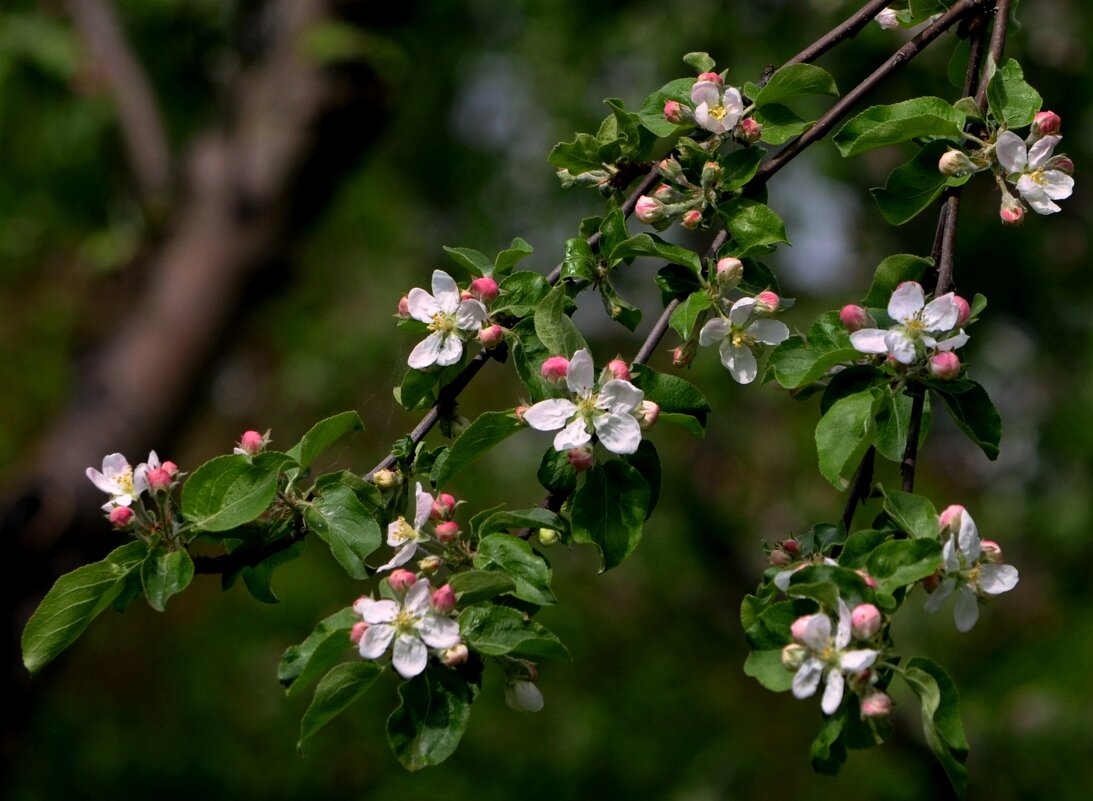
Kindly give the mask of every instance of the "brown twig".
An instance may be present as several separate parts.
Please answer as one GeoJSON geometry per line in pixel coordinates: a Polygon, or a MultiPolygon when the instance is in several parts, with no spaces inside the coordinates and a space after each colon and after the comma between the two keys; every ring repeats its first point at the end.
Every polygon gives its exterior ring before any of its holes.
{"type": "Polygon", "coordinates": [[[890,0],[872,0],[838,26],[786,62],[786,65],[805,63],[810,63],[847,39],[852,38],[871,22],[879,12],[889,5],[890,0]]]}

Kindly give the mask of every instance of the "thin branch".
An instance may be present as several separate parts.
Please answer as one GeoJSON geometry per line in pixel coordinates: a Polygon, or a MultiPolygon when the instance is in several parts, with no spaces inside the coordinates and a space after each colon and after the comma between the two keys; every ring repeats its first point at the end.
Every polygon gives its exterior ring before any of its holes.
{"type": "MultiPolygon", "coordinates": [[[[990,46],[990,55],[995,65],[999,64],[1004,49],[1008,28],[1010,14],[1011,0],[997,0],[994,9],[995,18],[990,46]]],[[[975,98],[977,104],[982,111],[986,106],[986,97],[988,82],[984,80],[980,84],[975,98]]]]}
{"type": "Polygon", "coordinates": [[[874,471],[876,450],[874,446],[870,446],[863,457],[855,476],[854,481],[847,499],[842,517],[844,529],[849,532],[857,506],[867,499],[872,483],[874,471]]]}
{"type": "Polygon", "coordinates": [[[901,462],[901,472],[902,488],[904,492],[913,492],[914,486],[918,444],[924,407],[925,395],[925,388],[920,384],[915,384],[907,391],[912,397],[912,406],[908,428],[907,443],[903,458],[901,462]]]}
{"type": "Polygon", "coordinates": [[[810,45],[784,64],[787,65],[803,63],[810,63],[821,56],[840,43],[855,36],[874,19],[879,12],[889,5],[890,0],[872,0],[827,34],[810,45]]]}

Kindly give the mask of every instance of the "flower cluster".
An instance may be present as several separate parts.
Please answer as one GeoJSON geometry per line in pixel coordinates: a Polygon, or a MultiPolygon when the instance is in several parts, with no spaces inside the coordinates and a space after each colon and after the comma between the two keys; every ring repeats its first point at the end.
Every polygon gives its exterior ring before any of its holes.
{"type": "Polygon", "coordinates": [[[699,333],[699,344],[704,347],[719,344],[720,359],[737,383],[746,384],[753,382],[758,374],[758,357],[762,355],[766,346],[776,346],[789,338],[789,330],[784,323],[766,317],[780,306],[780,300],[776,294],[768,291],[753,297],[744,297],[734,302],[725,315],[707,321],[699,333]]]}
{"type": "Polygon", "coordinates": [[[155,451],[151,451],[146,462],[141,463],[134,469],[122,453],[113,453],[104,457],[101,470],[91,467],[86,468],[85,474],[96,487],[110,496],[109,500],[101,507],[108,515],[110,522],[119,528],[128,527],[136,517],[145,517],[141,496],[146,492],[155,493],[166,491],[172,488],[179,478],[179,468],[171,461],[161,462],[155,451]]]}
{"type": "Polygon", "coordinates": [[[389,561],[378,568],[380,572],[400,567],[415,557],[422,546],[430,542],[448,545],[456,541],[461,533],[458,523],[452,519],[457,503],[450,494],[442,493],[436,497],[422,489],[419,481],[415,486],[414,514],[412,525],[404,516],[400,516],[388,525],[387,544],[397,550],[389,561]],[[431,523],[432,536],[428,529],[431,523]]]}
{"type": "MultiPolygon", "coordinates": [[[[489,331],[491,340],[501,333],[499,326],[487,326],[488,312],[482,300],[475,298],[469,290],[465,298],[451,276],[437,269],[432,276],[432,294],[420,288],[412,288],[399,308],[399,312],[427,325],[430,334],[412,350],[407,361],[411,368],[422,370],[436,365],[442,367],[454,364],[462,357],[464,341],[474,337],[482,338],[482,332],[489,331]]],[[[481,285],[480,296],[497,297],[497,284],[491,279],[478,279],[481,285]],[[483,281],[488,281],[491,286],[485,286],[483,281]]]]}

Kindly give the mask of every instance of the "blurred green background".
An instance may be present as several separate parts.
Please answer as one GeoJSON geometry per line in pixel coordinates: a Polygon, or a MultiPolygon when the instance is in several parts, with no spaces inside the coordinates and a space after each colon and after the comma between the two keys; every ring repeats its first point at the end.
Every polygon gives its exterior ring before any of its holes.
{"type": "MultiPolygon", "coordinates": [[[[537,249],[529,264],[545,273],[560,260],[562,243],[599,204],[594,192],[560,189],[545,157],[553,143],[599,125],[602,97],[621,96],[631,108],[666,81],[688,74],[680,55],[707,49],[738,85],[787,59],[857,7],[838,0],[630,0],[411,0],[398,4],[266,0],[116,0],[117,16],[157,98],[174,163],[175,187],[151,198],[136,191],[113,88],[62,1],[8,0],[0,11],[0,377],[0,480],[14,494],[26,478],[62,461],[50,428],[86,391],[83,369],[106,337],[134,314],[188,203],[186,161],[202,136],[232,134],[244,112],[240,78],[262,67],[283,20],[305,6],[321,12],[291,44],[296,59],[340,88],[338,125],[301,126],[311,145],[290,193],[294,213],[273,219],[278,235],[232,299],[228,323],[198,372],[171,391],[178,407],[127,453],[134,462],[153,446],[188,470],[229,448],[244,428],[272,429],[275,446],[291,443],[317,418],[349,408],[360,410],[369,431],[336,449],[328,465],[367,471],[416,420],[390,399],[414,340],[391,325],[399,295],[447,264],[442,244],[496,252],[519,234],[537,249]]],[[[285,699],[274,674],[281,651],[362,592],[318,546],[280,571],[274,584],[283,603],[268,607],[202,576],[161,615],[139,602],[122,616],[107,612],[71,650],[36,679],[10,678],[26,708],[6,726],[6,797],[15,799],[161,798],[503,799],[592,798],[708,799],[945,798],[950,792],[923,742],[914,699],[896,694],[896,735],[882,748],[855,754],[836,780],[811,775],[806,749],[821,720],[819,705],[769,693],[741,673],[746,648],[736,612],[765,565],[760,545],[839,517],[843,499],[816,473],[811,431],[818,409],[764,386],[737,387],[709,352],[689,371],[716,409],[704,441],[665,426],[651,432],[666,467],[662,501],[634,558],[602,577],[592,550],[551,549],[559,605],[540,616],[570,646],[574,662],[542,666],[545,709],[533,717],[505,709],[498,677],[489,673],[462,747],[447,764],[415,775],[404,772],[384,744],[384,720],[397,701],[391,676],[318,736],[306,758],[295,755],[297,724],[308,698],[285,699]]],[[[939,506],[962,502],[1022,573],[1018,588],[995,602],[969,635],[956,634],[949,609],[935,617],[905,613],[894,635],[905,653],[931,656],[950,669],[962,693],[970,750],[971,799],[1087,799],[1093,792],[1093,596],[1089,591],[1093,464],[1093,288],[1087,270],[1090,209],[1082,166],[1091,163],[1089,63],[1093,8],[1076,0],[1024,0],[1008,50],[1064,122],[1064,147],[1078,166],[1077,193],[1059,214],[1003,229],[990,181],[974,181],[965,192],[956,259],[957,290],[991,300],[967,350],[973,376],[987,385],[1004,418],[1002,457],[991,464],[939,413],[923,457],[920,487],[939,506]]],[[[876,263],[890,252],[929,253],[933,214],[894,230],[884,224],[866,192],[910,154],[884,150],[846,162],[825,142],[776,177],[769,191],[794,243],[771,261],[797,306],[782,319],[804,329],[814,313],[860,299],[876,263]]],[[[454,488],[470,509],[534,504],[542,496],[533,474],[549,438],[529,433],[510,441],[454,488]]],[[[647,311],[637,336],[608,321],[594,297],[577,312],[598,359],[633,354],[658,311],[650,279],[657,265],[638,263],[619,287],[647,311]]],[[[59,541],[17,551],[53,576],[75,564],[52,554],[98,555],[114,542],[92,501],[72,514],[59,541]]],[[[955,39],[947,37],[869,98],[890,103],[919,93],[957,98],[944,73],[955,39]]],[[[873,25],[821,62],[847,90],[907,38],[873,25]]],[[[467,417],[520,400],[510,369],[492,363],[462,399],[467,417]]],[[[294,84],[284,85],[266,125],[293,127],[294,84]]],[[[13,600],[10,625],[17,633],[35,601],[13,600]]],[[[239,203],[236,222],[277,209],[239,203]]],[[[72,485],[85,481],[79,469],[48,477],[72,485]]],[[[671,334],[652,365],[667,370],[671,334]]]]}

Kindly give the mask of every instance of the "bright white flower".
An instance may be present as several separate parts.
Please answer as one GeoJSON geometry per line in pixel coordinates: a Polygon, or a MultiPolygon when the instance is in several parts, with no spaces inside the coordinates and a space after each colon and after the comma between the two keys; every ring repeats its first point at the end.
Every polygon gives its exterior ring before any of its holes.
{"type": "Polygon", "coordinates": [[[844,674],[856,674],[872,666],[881,652],[871,649],[846,650],[851,640],[851,611],[843,600],[839,598],[837,629],[832,637],[832,621],[826,614],[820,613],[808,616],[800,642],[808,649],[807,658],[796,671],[792,684],[793,695],[799,699],[812,697],[822,680],[826,681],[821,706],[824,713],[830,716],[837,710],[842,700],[845,684],[844,674]]]}
{"type": "Polygon", "coordinates": [[[415,487],[415,509],[414,522],[412,527],[402,515],[396,520],[391,522],[388,527],[387,544],[398,549],[390,561],[378,568],[378,572],[401,566],[414,557],[420,543],[428,539],[428,535],[423,530],[428,521],[433,507],[434,500],[432,495],[423,491],[419,481],[415,487]]]}
{"type": "Polygon", "coordinates": [[[606,449],[618,454],[635,453],[641,442],[641,426],[635,414],[641,407],[644,393],[627,380],[613,379],[604,382],[597,393],[592,357],[586,348],[576,352],[570,361],[566,373],[567,388],[575,400],[563,399],[551,399],[539,402],[524,411],[523,416],[526,423],[536,430],[551,431],[561,429],[554,439],[554,446],[557,451],[565,451],[589,444],[594,432],[606,449]]]}
{"type": "Polygon", "coordinates": [[[1053,201],[1068,198],[1073,193],[1074,181],[1071,176],[1060,170],[1047,168],[1055,147],[1062,138],[1057,135],[1045,136],[1037,141],[1029,149],[1019,136],[1007,130],[998,136],[995,148],[996,157],[1008,174],[1008,179],[1014,183],[1014,176],[1019,176],[1015,181],[1018,191],[1026,202],[1038,213],[1044,215],[1057,212],[1062,209],[1053,201]]]}
{"type": "MultiPolygon", "coordinates": [[[[111,496],[110,500],[101,507],[105,511],[110,512],[114,507],[121,506],[128,507],[147,487],[146,477],[147,465],[141,465],[144,469],[135,473],[125,456],[119,453],[114,453],[104,457],[101,471],[91,467],[86,469],[85,474],[97,488],[111,496]]],[[[156,454],[151,452],[150,459],[156,454]]]]}
{"type": "Polygon", "coordinates": [[[756,298],[746,297],[735,302],[729,312],[727,320],[719,317],[708,321],[700,331],[699,345],[708,346],[720,342],[721,361],[738,383],[747,384],[755,380],[758,373],[756,354],[761,345],[777,345],[789,338],[789,331],[786,325],[779,321],[764,318],[752,319],[757,303],[756,298]]]}
{"type": "Polygon", "coordinates": [[[744,107],[741,95],[737,88],[729,87],[722,88],[714,81],[699,81],[694,84],[691,94],[692,101],[695,105],[695,120],[699,126],[715,134],[723,134],[732,130],[737,124],[743,112],[744,107]]]}
{"type": "Polygon", "coordinates": [[[408,311],[413,318],[428,324],[431,334],[415,347],[408,358],[408,365],[415,369],[424,369],[433,365],[446,366],[456,363],[461,357],[463,350],[463,331],[468,338],[476,335],[488,316],[486,308],[480,301],[472,299],[463,300],[454,279],[443,271],[435,270],[432,276],[432,295],[420,288],[412,288],[407,297],[408,311]]]}
{"type": "Polygon", "coordinates": [[[888,307],[888,315],[899,324],[888,330],[864,328],[850,334],[851,344],[860,352],[872,354],[890,354],[893,359],[905,365],[913,363],[919,355],[918,343],[933,351],[950,351],[964,345],[969,339],[962,329],[953,333],[960,319],[961,308],[952,291],[926,304],[922,285],[909,280],[899,285],[892,295],[888,307]],[[935,335],[952,334],[940,341],[935,335]]]}
{"type": "Polygon", "coordinates": [[[979,597],[1000,594],[1013,589],[1018,582],[1019,576],[1016,568],[1008,565],[991,563],[984,558],[976,525],[965,509],[960,514],[959,524],[954,520],[950,528],[956,529],[948,538],[943,547],[943,568],[944,576],[939,586],[926,601],[925,610],[930,613],[936,612],[955,589],[957,596],[953,617],[958,631],[966,632],[973,628],[979,617],[979,597]]]}
{"type": "Polygon", "coordinates": [[[396,601],[384,599],[360,598],[353,607],[368,626],[359,642],[359,652],[365,659],[377,659],[385,653],[393,640],[392,665],[403,678],[412,678],[424,670],[428,660],[428,648],[444,650],[460,643],[459,622],[448,616],[437,613],[430,605],[431,585],[427,579],[420,579],[409,589],[401,606],[396,601]]]}

